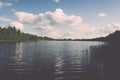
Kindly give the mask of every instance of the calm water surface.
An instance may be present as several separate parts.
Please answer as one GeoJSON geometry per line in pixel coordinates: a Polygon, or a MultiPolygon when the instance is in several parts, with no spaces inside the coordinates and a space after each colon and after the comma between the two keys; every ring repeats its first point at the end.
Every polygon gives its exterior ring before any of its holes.
{"type": "Polygon", "coordinates": [[[104,66],[102,59],[99,52],[100,52],[101,47],[106,45],[106,43],[102,42],[90,42],[70,41],[41,41],[39,42],[30,42],[10,43],[0,43],[0,80],[102,80],[102,77],[103,79],[105,73],[104,66]]]}

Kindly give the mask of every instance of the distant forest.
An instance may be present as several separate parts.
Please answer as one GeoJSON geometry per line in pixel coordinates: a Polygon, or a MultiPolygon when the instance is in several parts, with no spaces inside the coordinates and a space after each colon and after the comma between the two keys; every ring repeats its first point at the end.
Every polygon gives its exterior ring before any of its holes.
{"type": "Polygon", "coordinates": [[[0,42],[5,41],[32,41],[45,40],[49,40],[64,41],[104,41],[118,43],[120,40],[120,31],[117,30],[113,33],[112,33],[105,37],[101,37],[90,39],[56,39],[50,38],[45,36],[45,37],[34,35],[26,33],[23,32],[18,29],[16,29],[16,28],[12,26],[7,26],[9,27],[2,27],[4,28],[0,27],[0,42]]]}
{"type": "Polygon", "coordinates": [[[101,37],[90,39],[82,39],[82,41],[100,41],[111,42],[115,43],[120,44],[119,41],[120,43],[120,31],[118,30],[116,30],[116,31],[112,33],[105,37],[101,37]]]}
{"type": "Polygon", "coordinates": [[[39,36],[41,37],[34,35],[22,32],[18,29],[14,28],[16,27],[9,26],[7,27],[2,27],[4,28],[0,27],[0,41],[31,41],[44,40],[54,40],[51,38],[47,37],[43,37],[39,36]]]}
{"type": "Polygon", "coordinates": [[[58,39],[56,40],[65,41],[100,41],[107,42],[120,44],[120,31],[118,30],[116,30],[116,31],[110,34],[109,34],[105,37],[101,37],[89,39],[58,39]]]}

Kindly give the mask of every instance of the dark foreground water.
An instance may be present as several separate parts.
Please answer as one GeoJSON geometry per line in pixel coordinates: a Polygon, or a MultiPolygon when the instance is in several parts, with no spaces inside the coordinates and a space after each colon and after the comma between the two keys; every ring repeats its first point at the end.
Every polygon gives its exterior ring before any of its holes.
{"type": "Polygon", "coordinates": [[[30,42],[10,43],[0,43],[0,80],[120,80],[119,75],[120,77],[120,59],[119,55],[120,51],[119,49],[120,47],[113,45],[109,45],[108,43],[100,42],[90,42],[70,41],[41,41],[39,42],[30,42]]]}

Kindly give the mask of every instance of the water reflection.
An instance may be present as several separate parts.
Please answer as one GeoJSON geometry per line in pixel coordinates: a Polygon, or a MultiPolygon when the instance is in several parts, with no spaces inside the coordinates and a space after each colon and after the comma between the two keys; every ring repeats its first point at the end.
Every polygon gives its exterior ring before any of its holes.
{"type": "Polygon", "coordinates": [[[7,80],[17,75],[15,73],[12,69],[14,67],[10,66],[11,62],[12,62],[10,57],[13,55],[14,55],[15,47],[16,45],[13,43],[0,43],[0,78],[3,80],[7,80]]]}
{"type": "Polygon", "coordinates": [[[15,51],[11,53],[13,54],[11,57],[11,58],[14,62],[13,61],[14,64],[12,65],[20,65],[24,64],[20,62],[24,61],[23,58],[23,43],[16,43],[15,47],[15,51]]]}
{"type": "Polygon", "coordinates": [[[55,58],[57,59],[54,61],[56,61],[55,66],[55,74],[62,74],[63,73],[62,69],[64,64],[64,60],[60,57],[59,56],[55,58]]]}
{"type": "Polygon", "coordinates": [[[114,49],[114,47],[107,44],[103,42],[94,42],[66,41],[42,41],[38,42],[31,42],[11,43],[0,43],[0,79],[5,80],[109,80],[113,77],[109,77],[111,76],[113,71],[114,75],[117,70],[119,68],[114,66],[118,66],[119,60],[117,56],[119,56],[118,53],[120,52],[118,48],[114,49]],[[112,54],[114,52],[116,56],[114,56],[112,54]],[[113,58],[115,60],[110,60],[113,58]],[[117,62],[116,65],[115,62],[117,62]],[[114,65],[111,64],[113,64],[114,62],[114,65]],[[109,58],[108,56],[109,54],[109,58]]]}
{"type": "Polygon", "coordinates": [[[20,43],[16,43],[14,52],[12,52],[12,56],[10,56],[11,61],[10,66],[14,67],[13,68],[12,70],[16,72],[17,73],[22,73],[26,71],[26,69],[27,71],[29,67],[27,67],[27,64],[24,59],[25,57],[24,58],[23,47],[23,43],[22,42],[20,43]]]}

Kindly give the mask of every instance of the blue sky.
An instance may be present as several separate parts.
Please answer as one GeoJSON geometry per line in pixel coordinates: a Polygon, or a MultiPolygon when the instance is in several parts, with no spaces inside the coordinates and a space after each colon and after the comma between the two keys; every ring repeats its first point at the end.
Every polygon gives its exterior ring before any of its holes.
{"type": "Polygon", "coordinates": [[[18,28],[25,32],[41,36],[46,36],[56,38],[91,38],[96,37],[105,36],[110,33],[114,32],[116,29],[120,29],[120,14],[119,6],[120,8],[120,0],[0,0],[0,25],[3,26],[11,25],[16,27],[17,28],[18,28]]]}

